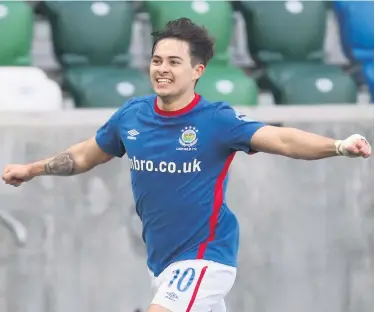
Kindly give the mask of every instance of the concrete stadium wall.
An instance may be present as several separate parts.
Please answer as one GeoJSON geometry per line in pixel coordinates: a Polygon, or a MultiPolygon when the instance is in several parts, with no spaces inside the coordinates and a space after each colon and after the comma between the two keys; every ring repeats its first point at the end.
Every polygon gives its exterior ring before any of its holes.
{"type": "MultiPolygon", "coordinates": [[[[264,154],[249,156],[238,154],[231,167],[228,200],[230,206],[237,214],[241,227],[241,241],[237,282],[227,299],[228,312],[368,312],[373,311],[373,238],[374,174],[373,159],[366,160],[339,158],[310,162],[300,161],[264,154]]],[[[151,297],[143,243],[140,237],[140,223],[134,211],[127,162],[115,160],[82,175],[68,178],[40,177],[17,189],[0,184],[0,215],[3,223],[0,227],[0,312],[124,312],[145,311],[151,297]]],[[[25,163],[56,154],[72,144],[91,136],[112,112],[102,111],[76,111],[40,114],[0,114],[0,167],[9,162],[25,163]]],[[[284,108],[253,109],[248,113],[252,118],[272,122],[277,122],[337,138],[344,138],[353,133],[363,133],[372,144],[374,140],[373,107],[340,106],[336,107],[284,108]]]]}

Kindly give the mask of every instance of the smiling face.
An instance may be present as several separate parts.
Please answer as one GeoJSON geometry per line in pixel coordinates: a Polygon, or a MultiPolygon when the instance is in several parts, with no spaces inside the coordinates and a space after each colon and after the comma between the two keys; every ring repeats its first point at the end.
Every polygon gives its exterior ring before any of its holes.
{"type": "Polygon", "coordinates": [[[169,100],[174,99],[188,92],[194,92],[195,81],[200,78],[205,67],[201,64],[193,64],[188,43],[183,41],[171,38],[167,38],[159,41],[155,47],[150,66],[150,77],[154,91],[160,98],[169,100]]]}

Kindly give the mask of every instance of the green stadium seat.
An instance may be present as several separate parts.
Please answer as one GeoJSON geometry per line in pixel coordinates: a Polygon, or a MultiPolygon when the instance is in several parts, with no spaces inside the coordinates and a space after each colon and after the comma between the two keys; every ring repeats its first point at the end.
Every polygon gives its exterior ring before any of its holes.
{"type": "Polygon", "coordinates": [[[132,26],[134,14],[133,4],[127,1],[109,2],[81,1],[72,2],[70,1],[44,1],[42,10],[44,14],[50,22],[54,52],[57,59],[63,67],[81,66],[126,65],[130,61],[129,50],[132,32],[132,26]]]}
{"type": "Polygon", "coordinates": [[[67,88],[72,96],[77,108],[117,108],[124,104],[125,101],[135,96],[141,96],[152,93],[152,89],[148,75],[137,69],[131,68],[107,67],[76,67],[68,70],[65,76],[65,83],[67,88]]]}
{"type": "Polygon", "coordinates": [[[236,5],[244,16],[247,32],[247,39],[250,53],[255,62],[265,68],[265,74],[260,81],[261,86],[272,91],[276,104],[313,104],[356,103],[356,87],[351,77],[343,72],[339,67],[325,64],[323,57],[324,42],[326,31],[326,20],[327,6],[324,1],[241,1],[236,5]]]}
{"type": "Polygon", "coordinates": [[[33,26],[34,18],[32,8],[27,3],[19,1],[0,1],[0,66],[24,66],[31,65],[32,62],[31,57],[31,52],[33,33],[33,26]]]}
{"type": "Polygon", "coordinates": [[[209,101],[224,101],[236,106],[252,106],[257,105],[258,99],[258,90],[255,82],[240,69],[236,67],[228,65],[226,66],[221,66],[213,64],[209,64],[201,78],[199,80],[196,87],[196,92],[200,94],[209,101]]]}
{"type": "Polygon", "coordinates": [[[267,75],[272,84],[276,104],[291,104],[295,105],[314,104],[348,104],[357,102],[357,87],[352,78],[348,75],[344,74],[340,67],[331,65],[327,65],[323,63],[298,62],[294,63],[288,62],[279,62],[268,65],[267,70],[267,75]]]}
{"type": "Polygon", "coordinates": [[[259,62],[268,63],[273,61],[288,60],[315,60],[323,58],[323,48],[326,26],[326,6],[324,1],[240,1],[238,5],[241,12],[245,20],[249,50],[254,60],[259,62]]]}
{"type": "Polygon", "coordinates": [[[226,1],[145,1],[144,4],[146,10],[149,14],[153,30],[161,30],[170,21],[183,17],[190,18],[191,20],[199,25],[205,26],[212,37],[216,39],[215,50],[216,54],[212,60],[213,63],[227,64],[229,61],[229,53],[228,48],[232,39],[233,25],[233,13],[231,5],[226,1]]]}

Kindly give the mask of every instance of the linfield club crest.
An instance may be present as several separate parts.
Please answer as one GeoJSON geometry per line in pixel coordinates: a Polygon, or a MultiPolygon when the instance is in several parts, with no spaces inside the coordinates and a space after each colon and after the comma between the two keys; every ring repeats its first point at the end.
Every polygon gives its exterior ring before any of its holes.
{"type": "Polygon", "coordinates": [[[197,144],[198,139],[197,134],[199,131],[199,130],[192,126],[188,126],[190,127],[186,127],[181,130],[181,134],[179,140],[180,145],[186,148],[190,148],[197,144]]]}

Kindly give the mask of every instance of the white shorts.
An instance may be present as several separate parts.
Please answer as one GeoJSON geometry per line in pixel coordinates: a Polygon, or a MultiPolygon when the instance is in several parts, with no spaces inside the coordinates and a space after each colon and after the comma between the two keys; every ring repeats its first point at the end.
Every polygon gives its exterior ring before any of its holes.
{"type": "Polygon", "coordinates": [[[202,260],[187,260],[174,263],[167,267],[158,277],[154,277],[150,271],[152,282],[152,286],[155,294],[152,303],[159,305],[173,312],[226,312],[224,298],[232,288],[236,277],[237,269],[233,267],[210,261],[202,260]]]}

